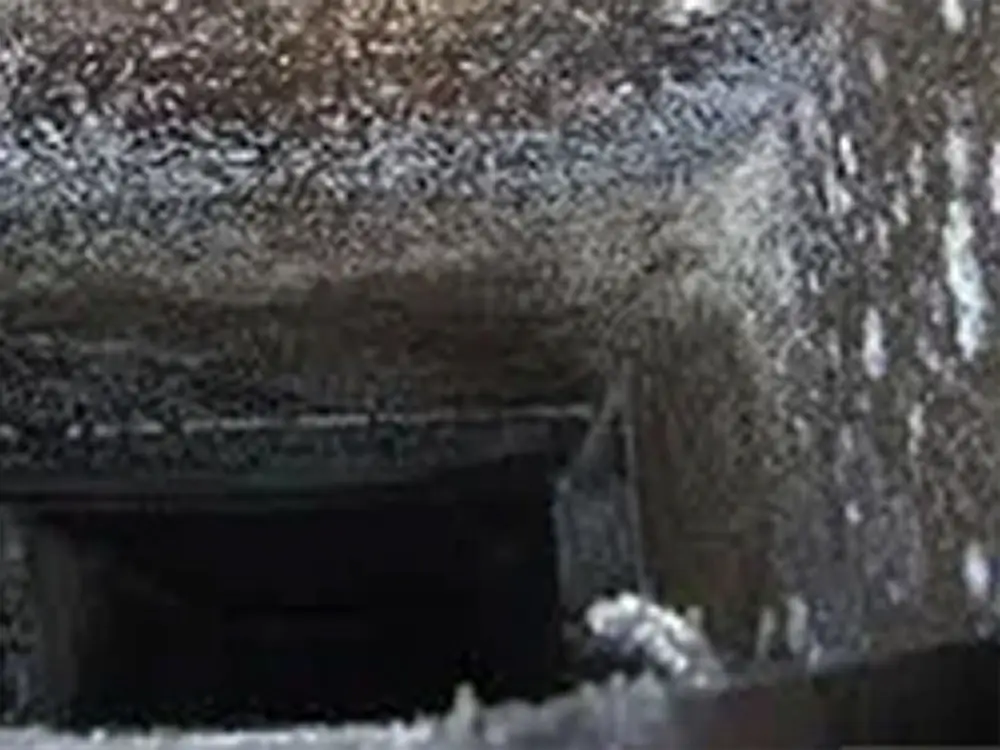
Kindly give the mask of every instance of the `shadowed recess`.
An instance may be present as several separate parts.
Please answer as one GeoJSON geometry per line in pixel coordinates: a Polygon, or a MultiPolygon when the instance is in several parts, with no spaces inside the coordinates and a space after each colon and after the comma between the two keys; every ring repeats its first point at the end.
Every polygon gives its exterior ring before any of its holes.
{"type": "Polygon", "coordinates": [[[31,561],[41,625],[39,644],[44,683],[35,686],[45,718],[65,724],[237,725],[398,717],[449,706],[456,686],[467,680],[485,698],[542,698],[558,687],[560,669],[554,560],[548,513],[550,459],[528,456],[441,474],[407,484],[303,491],[272,498],[275,503],[243,503],[220,495],[166,510],[151,498],[102,513],[97,498],[76,497],[78,505],[37,493],[20,508],[32,527],[31,561]]]}

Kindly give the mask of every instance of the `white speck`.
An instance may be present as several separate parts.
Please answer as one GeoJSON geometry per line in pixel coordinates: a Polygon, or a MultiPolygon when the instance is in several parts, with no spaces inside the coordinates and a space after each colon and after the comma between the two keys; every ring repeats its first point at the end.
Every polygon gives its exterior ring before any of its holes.
{"type": "Polygon", "coordinates": [[[989,601],[991,593],[992,585],[990,566],[986,553],[981,543],[973,541],[966,548],[963,560],[962,574],[970,597],[981,602],[989,601]]]}
{"type": "Polygon", "coordinates": [[[908,224],[910,220],[909,209],[909,197],[905,190],[901,189],[897,189],[894,193],[891,204],[891,208],[893,216],[899,225],[904,226],[908,224]]]}
{"type": "Polygon", "coordinates": [[[778,630],[778,624],[777,615],[771,607],[766,607],[761,611],[758,624],[755,649],[755,654],[758,659],[766,659],[770,653],[778,630]]]}
{"type": "Polygon", "coordinates": [[[729,5],[729,0],[666,0],[661,8],[661,13],[676,23],[682,25],[688,24],[696,14],[705,17],[717,15],[729,5]]]}
{"type": "Polygon", "coordinates": [[[856,526],[860,524],[863,520],[863,515],[859,506],[857,503],[852,501],[847,503],[844,509],[846,519],[851,525],[856,526]]]}
{"type": "Polygon", "coordinates": [[[956,339],[965,361],[971,361],[980,350],[987,332],[987,316],[989,312],[989,303],[984,286],[981,268],[973,250],[974,231],[970,206],[963,198],[954,198],[949,202],[946,223],[942,231],[942,248],[947,270],[947,282],[955,303],[957,323],[956,339]]]}
{"type": "Polygon", "coordinates": [[[840,158],[848,175],[856,175],[859,167],[857,155],[855,151],[853,142],[849,134],[844,133],[840,137],[838,142],[840,158]]]}
{"type": "Polygon", "coordinates": [[[147,53],[148,59],[152,61],[158,61],[166,58],[178,52],[178,48],[174,45],[159,43],[149,46],[147,53]]]}
{"type": "Polygon", "coordinates": [[[1000,141],[995,141],[992,145],[989,167],[989,180],[991,195],[991,209],[993,213],[1000,215],[1000,141]]]}
{"type": "Polygon", "coordinates": [[[947,131],[945,138],[945,148],[944,153],[953,187],[957,192],[967,186],[971,172],[971,145],[967,134],[961,129],[953,127],[947,131]]]}
{"type": "Polygon", "coordinates": [[[869,73],[874,83],[881,84],[885,81],[888,75],[888,66],[883,55],[880,47],[873,41],[869,41],[866,45],[866,56],[868,64],[869,73]]]}
{"type": "Polygon", "coordinates": [[[831,331],[827,337],[825,343],[825,349],[832,365],[839,368],[843,360],[842,348],[842,343],[841,338],[836,331],[831,331]]]}
{"type": "Polygon", "coordinates": [[[945,290],[944,285],[940,280],[935,279],[929,283],[921,300],[926,302],[928,309],[931,322],[938,327],[942,327],[946,324],[949,307],[947,291],[945,290]]]}
{"type": "Polygon", "coordinates": [[[964,30],[966,26],[967,16],[963,0],[941,0],[940,11],[945,25],[948,30],[954,33],[958,33],[964,30]]]}
{"type": "Polygon", "coordinates": [[[831,213],[835,216],[844,216],[849,213],[854,204],[853,198],[850,192],[839,179],[835,171],[831,168],[826,171],[825,178],[825,187],[827,196],[830,206],[831,213]]]}
{"type": "Polygon", "coordinates": [[[889,222],[884,218],[879,216],[874,219],[874,228],[876,243],[882,257],[887,258],[890,256],[892,247],[891,244],[891,228],[889,222]]]}
{"type": "Polygon", "coordinates": [[[925,192],[927,184],[927,172],[925,160],[925,153],[923,147],[919,144],[914,144],[907,162],[907,170],[911,183],[912,195],[919,196],[925,192]]]}
{"type": "Polygon", "coordinates": [[[904,587],[899,581],[890,580],[885,583],[885,591],[888,598],[891,603],[897,605],[902,603],[906,598],[906,591],[904,587]]]}
{"type": "Polygon", "coordinates": [[[884,345],[884,329],[881,317],[877,309],[869,307],[864,320],[864,335],[862,356],[865,370],[869,377],[874,380],[882,379],[887,370],[887,356],[884,345]]]}
{"type": "Polygon", "coordinates": [[[806,657],[807,666],[811,669],[818,669],[823,663],[826,657],[826,651],[820,643],[815,642],[811,644],[806,657]]]}
{"type": "MultiPolygon", "coordinates": [[[[956,339],[966,361],[973,359],[979,350],[986,332],[989,303],[984,286],[981,270],[973,249],[975,234],[971,207],[963,194],[969,183],[971,171],[971,144],[964,128],[952,126],[946,135],[944,153],[952,186],[953,196],[948,205],[946,222],[942,231],[942,247],[947,269],[947,281],[955,304],[957,324],[956,339]]],[[[955,111],[952,117],[961,117],[962,111],[955,111]]]]}
{"type": "Polygon", "coordinates": [[[925,407],[921,404],[916,404],[910,411],[908,415],[907,422],[909,434],[908,439],[908,451],[912,458],[917,458],[920,452],[924,436],[926,431],[925,418],[925,407]]]}
{"type": "Polygon", "coordinates": [[[942,358],[939,352],[935,349],[933,344],[929,338],[925,335],[920,335],[917,339],[917,350],[918,356],[931,373],[939,373],[943,366],[942,358]]]}
{"type": "Polygon", "coordinates": [[[838,436],[840,449],[845,456],[848,456],[854,452],[856,446],[853,429],[850,424],[843,424],[840,429],[838,436]]]}
{"type": "Polygon", "coordinates": [[[689,627],[697,631],[704,632],[705,626],[705,612],[703,607],[693,606],[689,606],[685,611],[683,615],[684,620],[688,623],[689,627]]]}
{"type": "Polygon", "coordinates": [[[786,601],[787,612],[786,617],[786,643],[791,653],[798,656],[805,655],[810,644],[811,638],[809,631],[810,609],[802,597],[793,594],[786,601]]]}
{"type": "Polygon", "coordinates": [[[807,273],[806,284],[810,293],[817,294],[822,290],[823,286],[820,276],[815,270],[811,270],[807,273]]]}
{"type": "Polygon", "coordinates": [[[813,435],[808,421],[800,416],[793,417],[793,425],[801,446],[805,448],[812,444],[813,435]]]}

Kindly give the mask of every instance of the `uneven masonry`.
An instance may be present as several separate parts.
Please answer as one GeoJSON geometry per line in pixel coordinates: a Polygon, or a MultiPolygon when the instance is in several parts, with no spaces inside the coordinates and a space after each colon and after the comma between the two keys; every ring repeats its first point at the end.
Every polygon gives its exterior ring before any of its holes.
{"type": "MultiPolygon", "coordinates": [[[[995,2],[850,3],[735,0],[682,22],[647,3],[460,4],[441,17],[389,6],[378,16],[328,3],[36,2],[5,7],[0,42],[0,358],[0,469],[9,472],[86,462],[105,431],[145,429],[165,463],[189,424],[350,413],[389,414],[592,404],[596,418],[589,441],[556,482],[566,606],[575,610],[606,589],[640,584],[665,604],[699,607],[715,643],[745,658],[757,652],[816,660],[898,649],[982,633],[998,616],[1000,536],[1000,215],[997,209],[1000,124],[995,2]],[[760,641],[760,623],[774,623],[775,637],[760,641]]],[[[235,430],[230,453],[249,463],[281,462],[281,445],[235,430]]]]}

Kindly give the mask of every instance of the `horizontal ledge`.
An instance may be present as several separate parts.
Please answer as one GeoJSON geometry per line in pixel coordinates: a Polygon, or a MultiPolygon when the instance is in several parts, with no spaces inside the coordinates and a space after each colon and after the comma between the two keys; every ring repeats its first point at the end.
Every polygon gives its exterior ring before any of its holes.
{"type": "Polygon", "coordinates": [[[246,443],[232,433],[206,432],[165,446],[139,439],[99,442],[35,462],[30,454],[19,459],[9,452],[0,458],[3,469],[0,502],[56,510],[86,507],[88,511],[166,508],[212,511],[262,512],[350,505],[369,487],[375,499],[383,487],[390,498],[392,485],[473,480],[476,471],[498,471],[503,464],[518,465],[535,473],[555,471],[587,429],[589,409],[581,406],[512,409],[494,413],[440,412],[362,419],[355,415],[312,415],[313,430],[285,429],[257,430],[246,443]]]}
{"type": "MultiPolygon", "coordinates": [[[[115,423],[99,422],[87,425],[75,422],[66,423],[62,437],[66,441],[99,441],[126,438],[158,437],[172,434],[177,436],[192,437],[200,435],[244,435],[253,433],[294,431],[303,432],[368,429],[384,426],[420,427],[477,425],[529,420],[536,421],[589,420],[593,411],[587,404],[571,404],[564,406],[533,405],[524,407],[487,410],[440,409],[423,412],[402,413],[328,412],[307,413],[284,418],[265,415],[183,419],[172,425],[156,420],[115,423]]],[[[14,445],[25,438],[25,430],[14,425],[0,422],[0,444],[14,445]]]]}

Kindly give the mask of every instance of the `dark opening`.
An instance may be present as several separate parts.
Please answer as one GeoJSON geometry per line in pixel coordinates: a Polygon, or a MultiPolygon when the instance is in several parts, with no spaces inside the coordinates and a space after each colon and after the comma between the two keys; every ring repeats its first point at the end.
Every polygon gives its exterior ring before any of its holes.
{"type": "Polygon", "coordinates": [[[413,716],[415,712],[445,708],[459,683],[470,681],[485,699],[542,697],[559,688],[560,656],[554,547],[549,518],[551,460],[526,457],[443,473],[414,483],[273,495],[265,506],[206,494],[171,509],[169,498],[149,499],[101,511],[98,498],[81,497],[50,510],[36,498],[34,572],[43,627],[41,651],[48,718],[67,724],[237,725],[413,716]]]}

